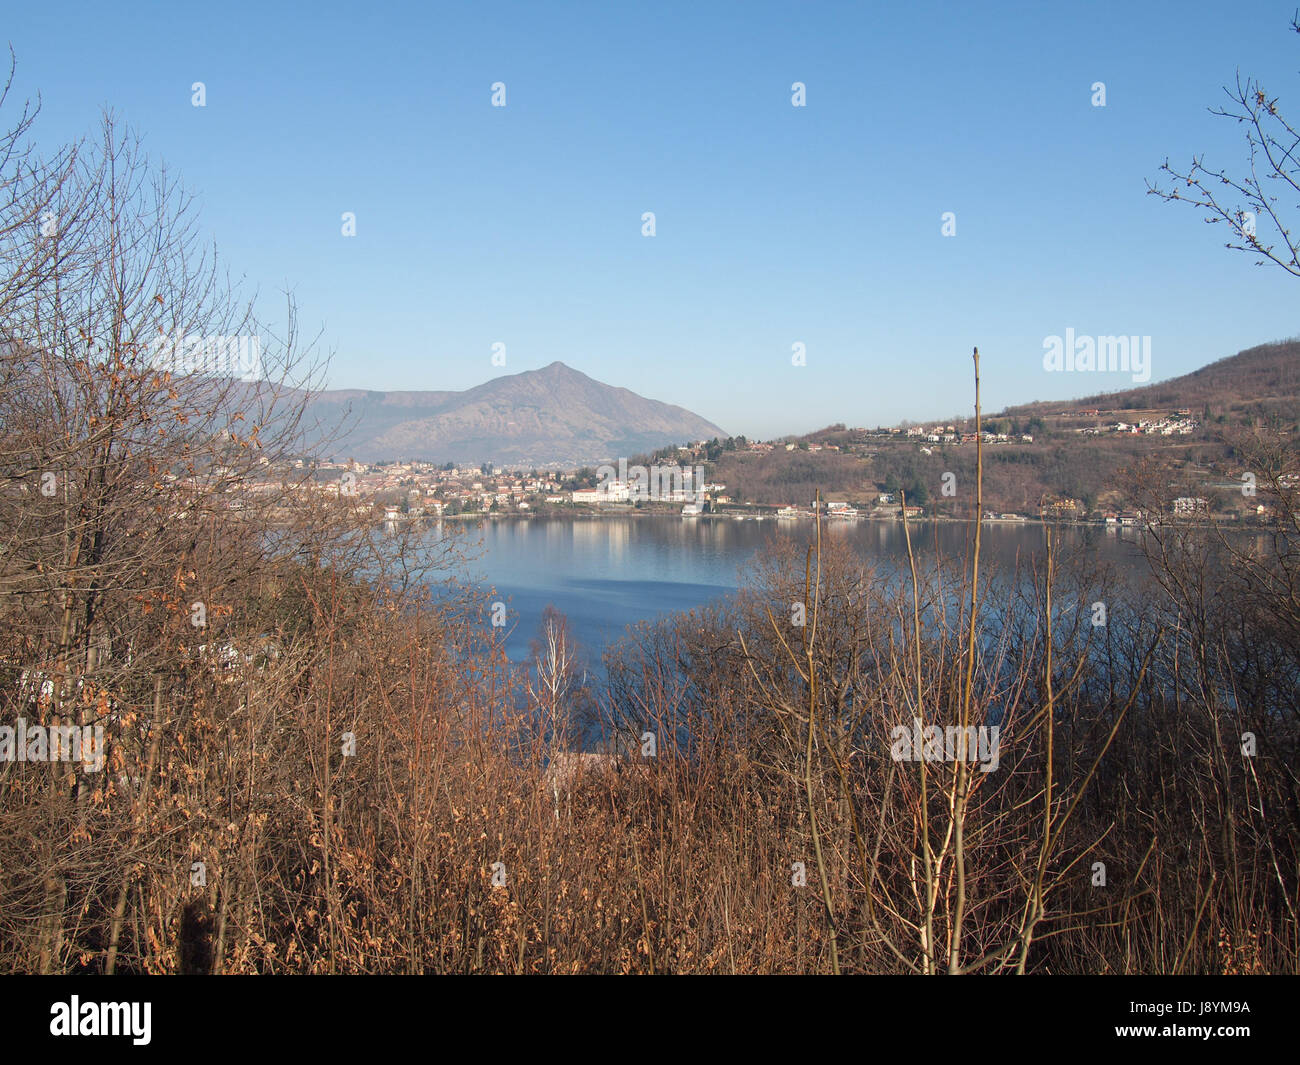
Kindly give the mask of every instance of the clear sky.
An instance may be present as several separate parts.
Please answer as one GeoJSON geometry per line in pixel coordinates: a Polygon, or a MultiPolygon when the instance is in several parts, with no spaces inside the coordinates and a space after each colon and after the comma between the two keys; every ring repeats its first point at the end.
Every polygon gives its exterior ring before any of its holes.
{"type": "Polygon", "coordinates": [[[1239,167],[1246,158],[1242,130],[1207,113],[1237,71],[1262,78],[1293,119],[1300,118],[1300,37],[1288,29],[1295,2],[1064,3],[509,3],[0,3],[0,34],[17,52],[19,94],[43,97],[36,142],[47,146],[93,130],[106,105],[144,134],[149,151],[182,173],[225,260],[264,294],[292,288],[304,327],[323,330],[334,388],[457,389],[561,360],[597,379],[690,408],[733,432],[761,438],[842,421],[855,426],[949,416],[970,410],[970,347],[981,346],[985,408],[1131,386],[1130,375],[1046,373],[1043,338],[1065,332],[1151,336],[1152,380],[1175,376],[1246,347],[1300,333],[1300,281],[1224,247],[1223,227],[1206,227],[1195,211],[1144,194],[1166,157],[1239,167]],[[356,214],[356,237],[341,236],[342,212],[356,214]],[[193,82],[205,82],[206,107],[191,106],[193,82]],[[806,84],[806,107],[791,106],[793,82],[806,84]],[[492,107],[492,83],[506,84],[506,107],[492,107]],[[1091,106],[1095,81],[1106,83],[1106,107],[1091,106]],[[791,365],[792,344],[806,345],[807,366],[791,365]],[[946,211],[956,213],[956,236],[940,234],[946,211]],[[641,235],[645,211],[655,212],[656,236],[641,235]],[[506,367],[491,364],[495,342],[506,344],[506,367]]]}

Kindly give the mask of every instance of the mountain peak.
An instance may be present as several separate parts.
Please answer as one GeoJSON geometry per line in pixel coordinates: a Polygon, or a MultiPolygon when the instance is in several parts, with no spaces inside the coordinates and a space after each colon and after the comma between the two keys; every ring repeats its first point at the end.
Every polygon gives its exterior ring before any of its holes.
{"type": "MultiPolygon", "coordinates": [[[[488,459],[503,465],[559,464],[572,467],[650,452],[662,446],[727,435],[722,429],[686,409],[639,396],[627,389],[609,386],[557,360],[541,368],[504,374],[465,391],[430,393],[385,392],[358,410],[343,440],[331,443],[364,462],[402,458],[431,461],[481,462],[488,459]]],[[[348,395],[325,392],[316,397],[322,424],[332,423],[326,411],[348,395]]]]}

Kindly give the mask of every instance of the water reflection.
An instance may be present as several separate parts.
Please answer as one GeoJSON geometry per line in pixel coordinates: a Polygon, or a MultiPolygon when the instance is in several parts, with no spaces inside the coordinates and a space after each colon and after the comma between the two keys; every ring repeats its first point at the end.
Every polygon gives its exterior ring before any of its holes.
{"type": "MultiPolygon", "coordinates": [[[[511,628],[506,650],[517,660],[526,657],[544,608],[551,604],[568,616],[575,634],[594,662],[603,648],[639,621],[700,607],[737,589],[753,556],[780,535],[807,544],[815,534],[811,521],[743,521],[703,518],[623,516],[569,520],[538,517],[487,521],[466,530],[470,544],[481,543],[465,577],[494,587],[509,603],[511,628]]],[[[829,540],[849,546],[888,568],[906,564],[906,542],[899,522],[843,521],[823,526],[829,540]]],[[[1058,532],[1063,553],[1088,556],[1123,569],[1145,565],[1132,530],[1124,537],[1102,529],[1063,527],[1058,532]]],[[[1044,529],[1037,525],[984,525],[982,538],[984,559],[993,569],[1027,564],[1044,554],[1044,529]]],[[[964,524],[919,522],[911,525],[913,547],[922,561],[932,561],[936,551],[953,560],[968,557],[973,527],[964,524]]]]}

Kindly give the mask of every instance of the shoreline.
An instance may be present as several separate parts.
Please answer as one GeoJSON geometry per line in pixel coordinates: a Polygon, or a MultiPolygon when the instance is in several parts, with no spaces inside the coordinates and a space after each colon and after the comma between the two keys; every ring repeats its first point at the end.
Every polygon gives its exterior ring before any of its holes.
{"type": "MultiPolygon", "coordinates": [[[[396,519],[379,518],[378,523],[421,521],[427,522],[516,521],[524,520],[599,521],[627,518],[673,518],[684,521],[741,521],[785,523],[806,523],[816,520],[814,515],[806,514],[779,517],[774,514],[751,514],[733,512],[687,515],[665,510],[622,510],[560,511],[465,513],[450,515],[424,515],[414,518],[404,515],[396,519]]],[[[1264,534],[1276,531],[1276,526],[1246,525],[1238,522],[1186,521],[1132,525],[1116,525],[1087,520],[1046,519],[1039,517],[1025,517],[1016,519],[984,518],[977,523],[987,526],[1045,526],[1123,532],[1141,532],[1153,529],[1219,529],[1230,532],[1264,534]]],[[[902,523],[904,519],[897,516],[867,516],[848,519],[829,517],[825,519],[827,525],[849,526],[867,523],[902,523]]],[[[937,515],[906,519],[912,525],[937,524],[975,525],[977,519],[937,515]]]]}

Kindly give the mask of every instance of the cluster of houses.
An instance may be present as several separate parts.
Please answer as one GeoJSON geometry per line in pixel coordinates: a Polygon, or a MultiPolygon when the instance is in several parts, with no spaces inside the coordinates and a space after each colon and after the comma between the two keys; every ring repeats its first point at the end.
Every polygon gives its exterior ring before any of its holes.
{"type": "MultiPolygon", "coordinates": [[[[1076,429],[1075,432],[1084,435],[1123,434],[1130,435],[1190,435],[1196,431],[1198,424],[1192,417],[1190,409],[1180,409],[1160,418],[1145,419],[1130,423],[1120,420],[1099,426],[1093,426],[1076,429]]],[[[1083,412],[1096,416],[1099,412],[1083,412]]]]}
{"type": "Polygon", "coordinates": [[[377,514],[390,521],[403,517],[430,517],[469,511],[489,512],[542,510],[548,507],[630,505],[643,499],[698,508],[692,512],[701,513],[709,502],[729,504],[725,483],[705,482],[702,468],[670,467],[650,469],[650,491],[634,478],[602,479],[594,488],[564,488],[564,482],[573,479],[573,471],[540,472],[492,471],[490,464],[478,468],[446,466],[422,462],[366,463],[350,462],[324,462],[313,467],[305,490],[354,502],[352,509],[358,514],[377,514]]]}
{"type": "Polygon", "coordinates": [[[355,510],[368,512],[376,499],[383,499],[384,518],[434,516],[465,509],[486,510],[507,508],[525,511],[542,503],[561,503],[569,501],[561,492],[561,473],[484,472],[484,468],[447,467],[425,462],[402,462],[381,464],[347,463],[322,463],[315,467],[311,489],[326,495],[356,499],[355,510]]]}
{"type": "Polygon", "coordinates": [[[724,493],[727,486],[723,483],[705,481],[697,474],[693,479],[688,466],[686,472],[678,476],[652,478],[648,486],[628,480],[615,479],[604,482],[594,487],[574,490],[569,495],[571,503],[585,505],[631,504],[640,501],[680,504],[701,508],[690,513],[702,513],[703,504],[710,502],[726,503],[731,501],[724,493]]]}
{"type": "Polygon", "coordinates": [[[981,441],[985,444],[1012,443],[1012,442],[1033,443],[1033,436],[1029,434],[1016,434],[985,432],[980,433],[962,432],[952,425],[927,427],[913,425],[902,432],[909,438],[922,438],[929,443],[970,444],[981,441]]]}

